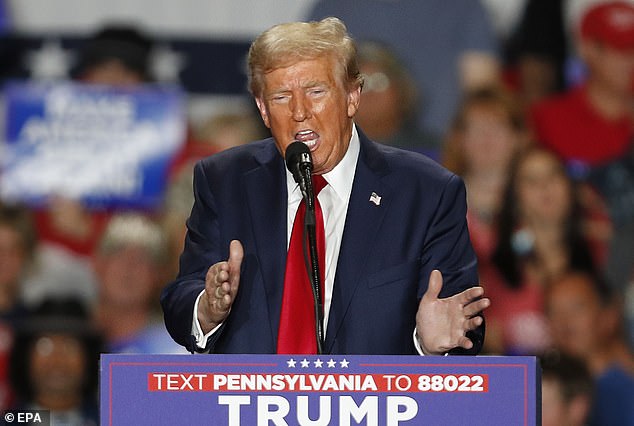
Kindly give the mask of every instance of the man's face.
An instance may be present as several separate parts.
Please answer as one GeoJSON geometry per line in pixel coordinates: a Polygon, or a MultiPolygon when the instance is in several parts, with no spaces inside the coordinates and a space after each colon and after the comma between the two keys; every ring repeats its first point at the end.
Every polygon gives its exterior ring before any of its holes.
{"type": "Polygon", "coordinates": [[[30,379],[34,386],[36,396],[55,395],[61,398],[75,399],[80,392],[83,385],[85,368],[87,360],[84,348],[80,340],[73,336],[59,333],[44,334],[37,339],[30,353],[30,379]]]}
{"type": "Polygon", "coordinates": [[[95,262],[95,268],[100,286],[100,297],[105,301],[111,304],[129,308],[143,306],[147,306],[152,297],[156,284],[160,280],[156,262],[152,260],[146,249],[135,245],[127,245],[117,248],[115,252],[97,256],[95,262]]]}
{"type": "Polygon", "coordinates": [[[623,95],[630,95],[632,91],[632,84],[634,76],[634,50],[630,49],[626,50],[618,49],[596,42],[588,41],[582,52],[594,79],[607,89],[623,95]]]}
{"type": "Polygon", "coordinates": [[[103,84],[113,86],[133,86],[143,83],[143,78],[139,72],[132,70],[126,66],[120,61],[116,59],[112,59],[91,67],[84,73],[81,79],[84,82],[94,84],[103,84]]]}
{"type": "Polygon", "coordinates": [[[255,99],[265,125],[270,129],[280,153],[284,155],[289,144],[296,140],[303,142],[308,146],[311,152],[315,174],[322,174],[330,171],[336,166],[346,153],[351,135],[352,118],[358,109],[361,87],[346,88],[335,61],[328,56],[307,60],[302,60],[291,65],[273,70],[264,76],[262,94],[255,99]]]}
{"type": "Polygon", "coordinates": [[[593,282],[584,277],[570,276],[553,282],[547,295],[547,312],[551,325],[551,329],[555,346],[564,352],[578,357],[585,358],[601,346],[603,339],[602,332],[603,316],[600,302],[592,289],[593,282]]]}

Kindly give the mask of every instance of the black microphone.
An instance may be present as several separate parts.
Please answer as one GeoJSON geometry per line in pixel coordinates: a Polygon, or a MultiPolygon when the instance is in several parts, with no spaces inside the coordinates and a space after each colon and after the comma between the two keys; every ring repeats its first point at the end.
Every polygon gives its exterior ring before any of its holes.
{"type": "Polygon", "coordinates": [[[314,310],[316,325],[316,337],[318,354],[322,354],[324,342],[323,315],[323,305],[320,287],[320,266],[318,261],[316,231],[316,225],[314,199],[314,194],[312,184],[312,173],[313,167],[312,160],[309,148],[303,143],[299,141],[293,141],[287,148],[285,154],[285,160],[287,168],[293,175],[294,179],[299,185],[306,204],[306,212],[304,220],[304,225],[308,239],[308,245],[309,257],[306,251],[306,244],[303,244],[304,252],[304,258],[309,280],[311,284],[314,302],[314,310]]]}
{"type": "Polygon", "coordinates": [[[312,203],[309,196],[309,189],[312,189],[312,183],[311,178],[313,166],[309,148],[303,143],[299,141],[293,141],[287,148],[285,154],[285,160],[287,168],[292,174],[296,183],[298,183],[303,196],[306,201],[308,208],[312,207],[312,203]]]}

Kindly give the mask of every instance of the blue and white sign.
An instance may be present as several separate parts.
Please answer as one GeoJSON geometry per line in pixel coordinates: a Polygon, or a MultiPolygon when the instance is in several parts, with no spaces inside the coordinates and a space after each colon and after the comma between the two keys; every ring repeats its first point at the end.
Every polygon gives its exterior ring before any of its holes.
{"type": "Polygon", "coordinates": [[[182,95],[177,88],[153,85],[125,88],[116,88],[75,83],[52,84],[12,83],[6,87],[6,125],[3,149],[0,153],[0,196],[4,199],[26,202],[31,205],[45,204],[48,197],[55,195],[80,200],[88,207],[129,208],[155,208],[161,201],[165,189],[168,166],[185,141],[185,114],[182,95]]]}

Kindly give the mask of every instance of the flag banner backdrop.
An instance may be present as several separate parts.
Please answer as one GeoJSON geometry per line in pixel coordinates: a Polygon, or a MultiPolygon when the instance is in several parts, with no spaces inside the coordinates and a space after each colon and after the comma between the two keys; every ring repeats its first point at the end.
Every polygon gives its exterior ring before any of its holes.
{"type": "Polygon", "coordinates": [[[100,382],[100,413],[102,425],[187,425],[201,423],[217,425],[395,425],[536,425],[541,424],[540,374],[536,357],[477,357],[459,356],[437,357],[402,356],[316,355],[122,355],[103,354],[101,359],[100,382]]]}
{"type": "Polygon", "coordinates": [[[82,201],[85,206],[95,208],[136,208],[151,209],[159,206],[165,189],[168,167],[185,141],[186,124],[185,109],[182,93],[176,87],[150,84],[126,88],[116,88],[76,83],[47,83],[13,82],[5,87],[6,106],[4,140],[0,155],[0,195],[3,199],[24,202],[33,206],[43,205],[50,196],[62,196],[82,201]]]}
{"type": "MultiPolygon", "coordinates": [[[[192,37],[161,37],[153,38],[154,47],[150,55],[149,66],[152,79],[159,82],[179,85],[188,93],[202,95],[237,95],[250,97],[247,90],[246,57],[252,39],[239,39],[192,37]]],[[[34,81],[66,80],[76,75],[78,62],[83,47],[89,38],[74,35],[50,33],[44,36],[5,34],[0,39],[0,81],[3,85],[15,79],[30,79],[34,81]]]]}

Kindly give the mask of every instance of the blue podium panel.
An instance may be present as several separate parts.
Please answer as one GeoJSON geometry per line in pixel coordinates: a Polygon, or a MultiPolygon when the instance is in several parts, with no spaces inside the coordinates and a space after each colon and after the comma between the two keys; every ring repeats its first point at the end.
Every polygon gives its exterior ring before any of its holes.
{"type": "Polygon", "coordinates": [[[115,355],[103,354],[101,362],[101,385],[100,404],[102,425],[189,425],[193,424],[269,426],[274,425],[324,426],[329,425],[505,425],[540,425],[540,378],[536,357],[446,357],[310,355],[115,355]]]}

